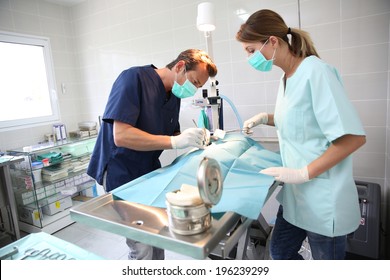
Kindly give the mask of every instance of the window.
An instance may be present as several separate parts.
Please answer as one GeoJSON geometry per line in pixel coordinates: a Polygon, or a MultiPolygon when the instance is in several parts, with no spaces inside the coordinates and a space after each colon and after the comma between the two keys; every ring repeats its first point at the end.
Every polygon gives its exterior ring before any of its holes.
{"type": "Polygon", "coordinates": [[[0,31],[0,102],[1,106],[0,113],[0,130],[8,130],[13,128],[17,128],[58,121],[59,117],[54,72],[51,54],[50,43],[48,38],[12,33],[0,31]]]}

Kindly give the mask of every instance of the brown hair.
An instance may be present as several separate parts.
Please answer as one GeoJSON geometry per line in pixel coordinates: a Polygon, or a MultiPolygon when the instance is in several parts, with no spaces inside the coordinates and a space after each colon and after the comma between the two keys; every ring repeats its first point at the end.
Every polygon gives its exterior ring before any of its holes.
{"type": "Polygon", "coordinates": [[[295,56],[302,57],[306,57],[312,55],[319,56],[310,37],[309,33],[299,29],[287,27],[282,17],[277,13],[270,10],[264,9],[256,12],[251,15],[244,24],[243,23],[236,35],[236,39],[241,42],[251,43],[252,42],[259,41],[263,43],[271,36],[275,36],[286,43],[287,43],[289,49],[295,56]],[[287,34],[291,34],[291,44],[289,41],[287,34]]]}
{"type": "Polygon", "coordinates": [[[197,66],[201,63],[205,63],[206,65],[207,70],[210,77],[215,77],[217,73],[217,68],[216,66],[209,56],[205,51],[197,49],[189,49],[180,53],[177,58],[165,66],[169,69],[172,69],[178,62],[182,60],[185,61],[185,66],[187,71],[191,70],[195,70],[197,66]]]}

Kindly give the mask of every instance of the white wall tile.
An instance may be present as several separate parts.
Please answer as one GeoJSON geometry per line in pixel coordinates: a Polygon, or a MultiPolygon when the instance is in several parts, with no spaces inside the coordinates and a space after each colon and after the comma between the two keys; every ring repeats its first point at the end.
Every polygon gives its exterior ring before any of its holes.
{"type": "Polygon", "coordinates": [[[164,11],[157,13],[151,14],[153,15],[148,16],[148,20],[147,20],[150,26],[150,31],[152,34],[155,33],[160,33],[171,32],[174,27],[173,19],[175,15],[174,14],[171,10],[164,10],[164,11]]]}
{"type": "Polygon", "coordinates": [[[3,0],[1,1],[0,2],[0,9],[6,9],[10,10],[11,8],[10,0],[3,0]]]}
{"type": "Polygon", "coordinates": [[[356,47],[350,48],[346,48],[342,50],[342,67],[341,71],[342,75],[349,74],[377,72],[384,72],[388,71],[388,43],[384,44],[380,44],[356,47]]]}
{"type": "Polygon", "coordinates": [[[171,12],[173,7],[172,0],[157,1],[153,0],[147,0],[148,4],[148,13],[150,14],[154,14],[167,11],[171,12]]]}
{"type": "Polygon", "coordinates": [[[341,8],[342,20],[349,19],[357,17],[363,17],[376,14],[386,13],[390,12],[390,1],[386,0],[373,0],[369,1],[363,0],[341,0],[341,8]]]}
{"type": "Polygon", "coordinates": [[[266,97],[265,84],[263,83],[254,83],[250,84],[235,85],[234,88],[235,103],[237,106],[249,104],[254,105],[261,105],[266,104],[266,97]]]}
{"type": "MultiPolygon", "coordinates": [[[[289,0],[284,2],[282,1],[278,1],[286,4],[277,5],[273,5],[271,4],[262,6],[261,9],[271,9],[280,14],[283,18],[287,26],[299,28],[299,23],[298,10],[297,1],[291,1],[289,0]]],[[[267,3],[273,3],[273,1],[272,0],[268,0],[267,3]]],[[[301,8],[301,13],[302,11],[302,6],[301,8]]],[[[302,20],[302,15],[301,17],[301,22],[302,20]]]]}
{"type": "Polygon", "coordinates": [[[43,17],[40,22],[41,22],[41,25],[43,34],[51,35],[56,36],[65,36],[65,30],[64,25],[62,20],[55,19],[51,18],[43,17]]]}
{"type": "Polygon", "coordinates": [[[377,73],[368,73],[348,75],[342,77],[346,91],[350,100],[357,100],[380,99],[384,100],[388,99],[387,96],[388,76],[387,72],[377,73]]]}
{"type": "Polygon", "coordinates": [[[173,7],[172,11],[174,16],[173,18],[173,22],[175,27],[192,26],[196,27],[197,9],[197,4],[192,1],[182,1],[185,6],[173,6],[173,7]]]}
{"type": "Polygon", "coordinates": [[[364,17],[362,18],[356,18],[342,22],[342,46],[346,48],[364,45],[368,45],[381,43],[385,43],[389,42],[389,31],[390,13],[382,14],[364,17]]]}
{"type": "MultiPolygon", "coordinates": [[[[390,104],[390,98],[387,99],[388,103],[387,106],[388,110],[387,119],[387,127],[389,130],[390,132],[390,116],[389,112],[390,104]]],[[[390,134],[386,134],[388,135],[388,142],[389,140],[387,147],[388,147],[387,152],[390,157],[390,134]]]]}
{"type": "Polygon", "coordinates": [[[92,1],[87,1],[88,7],[88,11],[90,15],[102,12],[107,10],[110,4],[110,1],[102,0],[94,0],[92,1]]]}
{"type": "Polygon", "coordinates": [[[56,65],[56,67],[64,67],[71,68],[73,65],[73,54],[65,52],[52,51],[53,59],[53,60],[56,65]]]}
{"type": "MultiPolygon", "coordinates": [[[[172,31],[168,31],[166,32],[162,32],[151,36],[150,40],[152,44],[151,49],[152,52],[155,53],[168,52],[174,49],[174,43],[172,39],[173,37],[173,33],[172,31]]],[[[166,64],[167,63],[163,64],[166,65],[166,64]]]]}
{"type": "Polygon", "coordinates": [[[125,35],[123,39],[135,39],[139,37],[143,37],[147,36],[152,32],[150,28],[150,22],[149,24],[150,19],[146,17],[142,17],[127,22],[127,26],[128,30],[125,33],[125,35]]]}
{"type": "Polygon", "coordinates": [[[246,105],[244,106],[237,106],[238,109],[241,117],[243,121],[244,121],[248,119],[261,112],[267,112],[267,106],[265,105],[246,105]]]}
{"type": "Polygon", "coordinates": [[[228,41],[221,41],[213,43],[213,56],[212,58],[214,62],[218,65],[222,63],[229,63],[231,62],[231,58],[230,45],[228,41]]]}
{"type": "MultiPolygon", "coordinates": [[[[273,66],[272,70],[270,72],[264,73],[264,81],[268,82],[275,81],[279,81],[284,74],[280,67],[273,66]]],[[[257,72],[259,72],[258,70],[257,72]]]]}
{"type": "Polygon", "coordinates": [[[106,28],[108,31],[109,37],[107,43],[114,44],[120,42],[127,41],[128,39],[133,37],[132,32],[133,29],[135,24],[132,22],[124,22],[124,23],[113,25],[106,28]]]}
{"type": "Polygon", "coordinates": [[[219,18],[221,19],[216,19],[216,28],[212,33],[212,41],[216,43],[217,43],[220,41],[229,41],[235,37],[231,38],[230,39],[229,32],[229,28],[225,28],[229,25],[228,20],[227,18],[219,18]]]}
{"type": "Polygon", "coordinates": [[[125,4],[121,5],[117,5],[111,6],[110,4],[110,7],[108,11],[109,19],[108,17],[108,22],[109,26],[114,26],[120,24],[122,24],[130,20],[129,15],[128,4],[125,4]]]}
{"type": "Polygon", "coordinates": [[[77,21],[89,15],[88,1],[84,1],[77,5],[77,8],[73,7],[71,10],[71,20],[76,21],[77,21]]]}
{"type": "Polygon", "coordinates": [[[87,33],[91,30],[89,27],[88,23],[89,21],[89,17],[85,17],[78,19],[73,22],[74,27],[75,35],[76,36],[78,37],[83,35],[87,33]]]}
{"type": "Polygon", "coordinates": [[[10,10],[4,8],[0,8],[0,25],[2,30],[7,31],[14,31],[15,29],[14,30],[13,16],[10,10]]]}
{"type": "Polygon", "coordinates": [[[305,31],[309,32],[310,36],[314,43],[314,45],[317,50],[317,52],[321,52],[322,50],[326,50],[339,49],[341,46],[341,24],[338,22],[333,22],[328,24],[314,25],[315,26],[304,27],[305,31]]]}
{"type": "Polygon", "coordinates": [[[234,39],[233,40],[229,40],[230,49],[231,53],[231,60],[234,62],[239,61],[243,62],[242,61],[248,62],[247,61],[248,56],[243,47],[241,43],[234,39]]]}
{"type": "Polygon", "coordinates": [[[112,7],[123,6],[121,5],[132,4],[130,3],[137,1],[135,0],[109,0],[108,6],[109,6],[108,8],[112,7]]]}
{"type": "Polygon", "coordinates": [[[380,179],[385,177],[385,161],[386,161],[384,153],[377,154],[373,153],[366,153],[356,152],[353,156],[354,172],[354,176],[359,177],[363,177],[367,178],[366,181],[370,182],[374,178],[380,179]]]}
{"type": "Polygon", "coordinates": [[[136,59],[142,60],[142,56],[148,55],[152,53],[153,45],[153,37],[151,36],[147,36],[145,37],[141,37],[130,41],[130,49],[133,55],[134,54],[136,56],[140,56],[136,59]]]}
{"type": "Polygon", "coordinates": [[[39,16],[51,18],[59,20],[66,20],[68,19],[67,15],[68,16],[65,12],[67,9],[63,7],[63,6],[48,2],[42,3],[43,2],[38,2],[38,4],[39,16]]]}
{"type": "Polygon", "coordinates": [[[361,152],[364,153],[375,153],[379,154],[383,153],[384,150],[386,150],[386,127],[380,126],[368,126],[370,127],[365,127],[364,129],[366,133],[366,144],[358,150],[361,152]]]}
{"type": "Polygon", "coordinates": [[[12,12],[15,31],[19,33],[23,33],[37,35],[42,35],[42,31],[40,21],[40,19],[33,15],[18,12],[14,11],[16,12],[12,12]]]}
{"type": "Polygon", "coordinates": [[[366,100],[362,101],[352,101],[352,103],[355,107],[359,115],[364,126],[375,126],[384,127],[386,126],[387,106],[386,102],[382,100],[366,100]]]}
{"type": "Polygon", "coordinates": [[[136,1],[131,1],[128,6],[129,18],[129,20],[132,20],[146,17],[149,13],[149,5],[147,1],[138,0],[136,1]]]}
{"type": "MultiPolygon", "coordinates": [[[[49,39],[50,40],[50,44],[52,51],[59,51],[66,52],[70,52],[70,51],[67,45],[67,37],[63,36],[51,35],[49,39]]],[[[56,68],[56,65],[55,66],[56,68]]]]}
{"type": "Polygon", "coordinates": [[[340,0],[330,0],[326,1],[318,0],[308,0],[306,1],[301,1],[301,22],[303,27],[307,27],[312,25],[316,25],[335,22],[340,21],[340,0]]]}
{"type": "Polygon", "coordinates": [[[89,32],[105,28],[108,26],[109,19],[109,15],[108,10],[104,10],[98,13],[95,13],[88,17],[89,20],[88,25],[88,32],[89,32]]]}
{"type": "Polygon", "coordinates": [[[317,50],[322,60],[333,66],[342,74],[344,74],[342,71],[342,53],[340,49],[334,49],[332,50],[320,50],[322,51],[317,50]]]}
{"type": "Polygon", "coordinates": [[[12,10],[23,13],[37,16],[38,14],[39,16],[39,10],[38,6],[39,0],[12,0],[11,2],[10,0],[11,8],[12,10]]]}
{"type": "Polygon", "coordinates": [[[280,82],[279,80],[275,81],[270,81],[265,83],[266,95],[266,103],[264,104],[271,104],[275,105],[279,86],[280,82]]]}
{"type": "Polygon", "coordinates": [[[198,31],[195,25],[191,25],[193,26],[188,26],[180,28],[176,28],[174,31],[174,39],[175,49],[179,52],[186,49],[191,48],[199,48],[199,44],[203,44],[204,38],[202,34],[198,31]]]}
{"type": "Polygon", "coordinates": [[[245,61],[241,62],[236,62],[232,63],[233,82],[238,84],[245,83],[250,83],[264,81],[264,73],[262,73],[254,69],[245,61]]]}
{"type": "Polygon", "coordinates": [[[109,28],[103,28],[105,29],[100,29],[95,31],[90,34],[92,42],[91,43],[92,47],[95,48],[100,48],[106,45],[107,44],[109,44],[110,32],[109,28]]]}

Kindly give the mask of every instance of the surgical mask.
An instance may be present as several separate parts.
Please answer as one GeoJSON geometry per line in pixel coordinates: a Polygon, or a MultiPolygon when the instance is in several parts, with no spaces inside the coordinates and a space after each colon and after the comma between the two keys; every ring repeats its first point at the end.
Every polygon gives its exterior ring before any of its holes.
{"type": "Polygon", "coordinates": [[[197,87],[192,83],[188,80],[187,75],[186,76],[186,81],[182,84],[184,85],[180,85],[175,81],[171,91],[176,97],[181,98],[185,98],[194,96],[197,91],[197,87]]]}
{"type": "Polygon", "coordinates": [[[263,45],[260,50],[256,50],[252,55],[248,57],[248,62],[251,66],[257,70],[265,72],[267,72],[271,70],[273,65],[273,62],[276,50],[275,50],[271,59],[269,60],[267,60],[261,52],[262,49],[266,44],[268,40],[263,44],[263,45]]]}

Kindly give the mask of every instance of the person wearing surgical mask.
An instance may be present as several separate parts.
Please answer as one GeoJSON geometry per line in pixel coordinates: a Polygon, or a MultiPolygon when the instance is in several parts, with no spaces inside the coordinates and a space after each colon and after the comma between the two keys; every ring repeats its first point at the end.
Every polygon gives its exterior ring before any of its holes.
{"type": "Polygon", "coordinates": [[[308,239],[313,259],[345,259],[346,237],[358,228],[360,221],[360,213],[358,195],[352,172],[352,153],[366,143],[365,133],[357,113],[347,97],[340,74],[334,67],[321,60],[308,33],[299,29],[288,27],[280,15],[273,11],[264,9],[253,13],[240,28],[236,36],[248,56],[248,62],[254,69],[264,72],[271,71],[274,66],[281,68],[283,72],[279,85],[274,113],[262,112],[244,121],[244,131],[251,132],[252,128],[259,125],[268,125],[276,127],[283,166],[267,168],[259,172],[267,176],[273,176],[276,181],[283,182],[283,186],[276,197],[280,204],[271,239],[270,250],[272,259],[303,259],[299,253],[303,240],[308,239]]]}
{"type": "MultiPolygon", "coordinates": [[[[189,147],[193,147],[202,149],[206,135],[203,128],[188,128],[180,133],[179,115],[181,99],[194,96],[198,89],[206,83],[209,77],[214,77],[217,73],[217,68],[206,52],[196,49],[189,49],[180,53],[177,58],[163,68],[157,68],[153,65],[139,66],[132,67],[122,72],[113,84],[102,118],[101,126],[88,168],[87,174],[95,179],[108,192],[161,167],[159,157],[164,149],[181,149],[189,147]]],[[[129,259],[164,259],[164,250],[143,244],[133,240],[127,239],[127,244],[129,248],[129,259]]]]}

